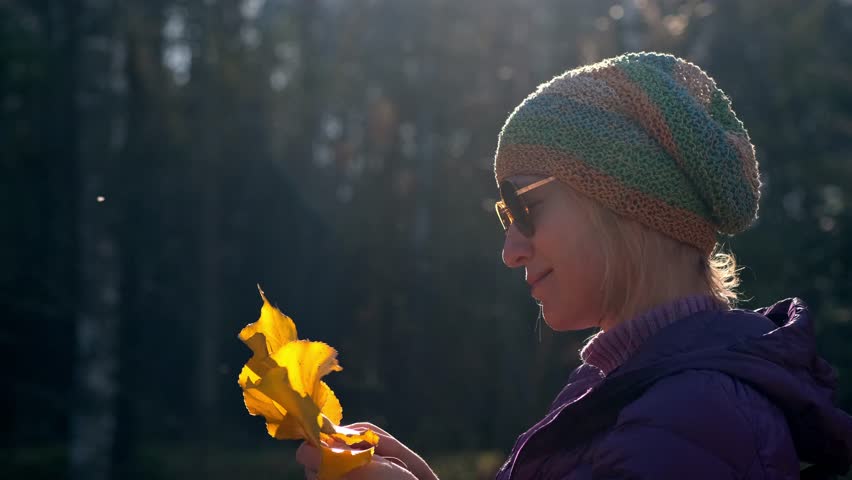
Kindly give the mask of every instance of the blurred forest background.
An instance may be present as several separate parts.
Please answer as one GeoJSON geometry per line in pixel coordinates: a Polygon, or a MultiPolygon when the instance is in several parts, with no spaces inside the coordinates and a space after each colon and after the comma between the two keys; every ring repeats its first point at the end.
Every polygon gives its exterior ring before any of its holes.
{"type": "Polygon", "coordinates": [[[257,319],[260,303],[255,283],[298,324],[301,336],[335,345],[345,370],[326,378],[344,405],[344,423],[368,419],[384,426],[434,463],[444,478],[488,478],[520,433],[540,416],[578,361],[577,349],[591,332],[558,335],[536,329],[538,310],[518,272],[501,264],[502,231],[492,209],[496,194],[491,164],[498,131],[508,113],[535,87],[563,70],[627,51],[654,50],[680,55],[706,68],[728,94],[756,144],[766,188],[756,227],[728,243],[744,265],[744,308],[756,308],[789,296],[803,297],[817,314],[820,349],[842,376],[838,402],[852,411],[852,1],[846,0],[0,0],[0,353],[5,369],[0,408],[0,475],[4,478],[301,478],[292,456],[297,444],[268,438],[262,420],[246,414],[236,376],[250,352],[235,336],[242,326],[257,319]]]}

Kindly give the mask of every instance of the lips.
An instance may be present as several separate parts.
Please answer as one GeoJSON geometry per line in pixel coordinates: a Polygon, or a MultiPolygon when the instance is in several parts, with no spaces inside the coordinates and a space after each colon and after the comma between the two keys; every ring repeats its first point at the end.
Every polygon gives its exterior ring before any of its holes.
{"type": "Polygon", "coordinates": [[[527,274],[527,282],[532,289],[538,284],[552,272],[552,268],[551,270],[547,270],[536,274],[527,274]]]}
{"type": "Polygon", "coordinates": [[[536,292],[537,289],[546,278],[548,278],[552,270],[548,270],[541,273],[534,275],[528,275],[527,281],[530,286],[530,292],[531,296],[540,302],[544,300],[541,297],[540,292],[536,292]]]}

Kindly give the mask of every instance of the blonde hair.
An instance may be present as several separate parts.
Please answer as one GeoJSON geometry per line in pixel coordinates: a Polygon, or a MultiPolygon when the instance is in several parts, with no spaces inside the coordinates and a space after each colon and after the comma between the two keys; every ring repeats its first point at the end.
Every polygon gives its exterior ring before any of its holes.
{"type": "Polygon", "coordinates": [[[703,254],[699,249],[651,229],[636,221],[619,215],[595,201],[570,190],[591,223],[601,234],[600,248],[605,264],[604,274],[601,286],[602,297],[601,306],[602,317],[619,321],[626,320],[661,302],[675,297],[686,289],[691,293],[707,293],[732,309],[738,302],[740,279],[736,260],[733,254],[725,250],[721,243],[717,243],[710,255],[703,254]]]}

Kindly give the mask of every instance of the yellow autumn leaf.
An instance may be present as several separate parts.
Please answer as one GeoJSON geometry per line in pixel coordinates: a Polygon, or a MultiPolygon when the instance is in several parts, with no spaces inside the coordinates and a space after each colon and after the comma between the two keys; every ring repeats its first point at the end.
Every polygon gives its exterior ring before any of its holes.
{"type": "Polygon", "coordinates": [[[302,432],[302,437],[316,445],[320,445],[320,430],[323,421],[319,409],[307,395],[303,395],[291,386],[287,368],[281,367],[276,367],[269,370],[257,383],[247,385],[248,389],[256,388],[264,395],[275,402],[276,406],[282,410],[297,423],[302,432]]]}
{"type": "Polygon", "coordinates": [[[238,381],[243,390],[245,403],[250,414],[263,416],[266,420],[268,435],[281,439],[303,439],[320,448],[322,454],[319,475],[320,480],[334,480],[354,469],[370,462],[379,437],[372,431],[360,432],[338,426],[342,418],[342,408],[335,394],[321,378],[333,371],[341,371],[336,350],[324,343],[297,339],[295,322],[268,302],[262,290],[258,286],[263,302],[260,317],[257,322],[247,325],[238,336],[254,353],[240,373],[238,381]]]}
{"type": "Polygon", "coordinates": [[[321,439],[327,443],[332,443],[336,440],[343,441],[346,445],[351,446],[361,443],[372,445],[376,445],[379,440],[378,434],[370,430],[359,431],[349,428],[336,425],[332,425],[330,429],[326,428],[322,430],[321,439]]]}
{"type": "Polygon", "coordinates": [[[240,383],[243,387],[244,398],[245,404],[250,414],[263,416],[266,420],[268,435],[278,439],[288,439],[297,440],[306,438],[301,425],[293,415],[288,415],[285,409],[256,388],[246,388],[248,384],[258,384],[261,378],[246,366],[240,374],[240,383]]]}
{"type": "Polygon", "coordinates": [[[374,446],[363,450],[357,450],[341,447],[332,447],[324,446],[321,450],[321,466],[318,472],[318,480],[336,480],[351,471],[367,464],[371,461],[374,450],[374,446]]]}
{"type": "Polygon", "coordinates": [[[246,326],[239,332],[239,337],[253,352],[257,356],[267,356],[291,341],[297,340],[297,332],[295,324],[292,319],[270,304],[259,285],[258,290],[263,300],[260,317],[257,321],[246,326]]]}
{"type": "Polygon", "coordinates": [[[251,414],[261,414],[266,418],[268,431],[273,437],[291,439],[306,438],[316,445],[320,444],[319,433],[323,423],[322,414],[332,423],[337,424],[342,420],[342,409],[334,393],[320,378],[332,371],[340,371],[341,367],[337,363],[335,350],[324,343],[298,340],[286,344],[269,356],[266,363],[275,362],[271,368],[255,367],[251,360],[240,374],[240,383],[243,387],[246,404],[251,414]]]}
{"type": "Polygon", "coordinates": [[[278,365],[289,369],[289,378],[291,386],[301,394],[315,397],[319,394],[320,378],[333,371],[342,371],[336,359],[337,351],[325,343],[302,340],[298,340],[289,343],[270,354],[270,358],[278,365]]]}

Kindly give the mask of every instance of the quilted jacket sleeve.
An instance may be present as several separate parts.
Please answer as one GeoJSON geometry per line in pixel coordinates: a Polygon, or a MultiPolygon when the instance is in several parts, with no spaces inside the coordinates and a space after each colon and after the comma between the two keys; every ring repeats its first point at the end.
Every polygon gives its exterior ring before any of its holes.
{"type": "Polygon", "coordinates": [[[789,429],[783,413],[758,392],[722,373],[710,371],[687,371],[662,380],[622,411],[614,428],[606,433],[589,452],[591,464],[591,479],[731,479],[735,478],[770,479],[798,478],[799,466],[789,429]]]}

